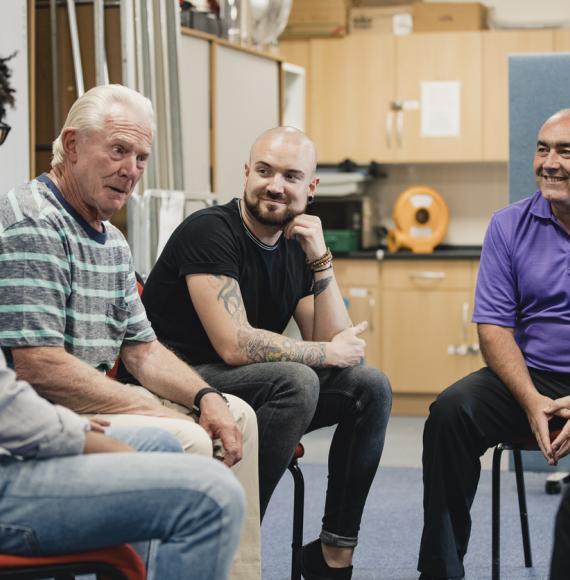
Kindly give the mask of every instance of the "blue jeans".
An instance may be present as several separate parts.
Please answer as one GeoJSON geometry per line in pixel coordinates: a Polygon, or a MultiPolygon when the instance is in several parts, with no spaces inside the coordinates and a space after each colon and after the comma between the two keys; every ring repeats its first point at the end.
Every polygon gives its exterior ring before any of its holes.
{"type": "MultiPolygon", "coordinates": [[[[105,453],[38,460],[19,461],[6,457],[0,461],[0,551],[19,555],[54,554],[94,549],[124,543],[155,540],[148,571],[149,580],[177,580],[181,578],[193,578],[203,580],[221,580],[226,578],[239,538],[244,511],[244,495],[241,487],[228,468],[216,460],[187,454],[169,453],[105,453]]],[[[116,428],[108,432],[140,447],[144,433],[157,434],[155,429],[141,430],[133,440],[123,429],[116,428]]],[[[177,445],[166,433],[166,446],[177,445]]],[[[155,438],[151,446],[158,446],[155,438]]]]}
{"type": "Polygon", "coordinates": [[[274,489],[291,460],[295,449],[303,434],[326,426],[337,425],[329,453],[329,476],[321,541],[327,544],[344,547],[356,546],[360,523],[366,499],[380,461],[391,405],[391,389],[388,379],[379,370],[363,366],[340,369],[331,368],[315,370],[303,364],[291,362],[272,362],[233,367],[220,363],[193,366],[195,370],[212,386],[242,398],[255,409],[258,421],[259,441],[259,472],[261,513],[264,513],[274,489]]]}

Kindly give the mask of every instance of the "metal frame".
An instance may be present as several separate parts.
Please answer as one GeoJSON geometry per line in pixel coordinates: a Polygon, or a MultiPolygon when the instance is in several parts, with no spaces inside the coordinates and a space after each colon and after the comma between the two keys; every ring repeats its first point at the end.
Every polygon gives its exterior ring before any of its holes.
{"type": "Polygon", "coordinates": [[[301,580],[301,571],[299,557],[303,539],[304,515],[304,496],[305,488],[303,475],[297,460],[304,455],[304,449],[302,444],[298,443],[294,456],[289,464],[288,468],[293,478],[294,488],[293,518],[292,529],[292,542],[291,546],[292,550],[291,559],[291,580],[301,580]]]}
{"type": "Polygon", "coordinates": [[[500,479],[501,475],[500,462],[503,450],[512,450],[514,458],[515,470],[523,546],[525,567],[533,567],[530,539],[524,479],[524,472],[522,460],[521,449],[515,445],[507,443],[500,443],[495,448],[493,453],[492,476],[492,580],[500,580],[500,479]]]}

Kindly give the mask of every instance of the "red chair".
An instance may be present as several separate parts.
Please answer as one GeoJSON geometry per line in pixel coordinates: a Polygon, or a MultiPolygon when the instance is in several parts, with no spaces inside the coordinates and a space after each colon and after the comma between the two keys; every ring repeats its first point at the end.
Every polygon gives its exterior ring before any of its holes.
{"type": "Polygon", "coordinates": [[[50,578],[57,580],[71,580],[81,575],[94,574],[98,580],[146,580],[146,571],[144,563],[133,548],[127,544],[114,547],[64,555],[42,556],[20,556],[0,554],[0,577],[12,580],[36,580],[50,578]]]}

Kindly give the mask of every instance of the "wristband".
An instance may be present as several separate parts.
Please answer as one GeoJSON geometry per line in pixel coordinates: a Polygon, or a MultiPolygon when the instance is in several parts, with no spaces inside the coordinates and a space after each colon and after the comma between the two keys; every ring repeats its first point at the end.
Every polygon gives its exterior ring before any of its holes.
{"type": "Polygon", "coordinates": [[[218,395],[223,398],[227,405],[229,406],[228,400],[224,394],[215,388],[211,387],[204,387],[197,392],[194,398],[194,401],[192,406],[192,410],[197,417],[200,417],[201,411],[200,406],[202,398],[207,394],[214,393],[218,395]]]}

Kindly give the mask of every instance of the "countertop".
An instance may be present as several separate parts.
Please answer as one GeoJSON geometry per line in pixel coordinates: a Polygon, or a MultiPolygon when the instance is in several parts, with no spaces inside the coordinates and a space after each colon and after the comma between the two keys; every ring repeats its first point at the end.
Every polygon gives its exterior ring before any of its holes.
{"type": "Polygon", "coordinates": [[[442,246],[437,247],[432,253],[424,253],[420,254],[409,251],[401,250],[393,253],[389,251],[384,247],[377,249],[343,252],[334,252],[334,258],[345,259],[390,260],[464,260],[466,259],[479,260],[481,252],[481,246],[442,246]]]}

